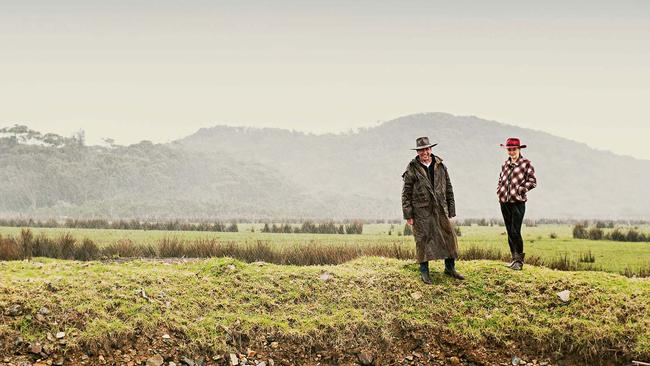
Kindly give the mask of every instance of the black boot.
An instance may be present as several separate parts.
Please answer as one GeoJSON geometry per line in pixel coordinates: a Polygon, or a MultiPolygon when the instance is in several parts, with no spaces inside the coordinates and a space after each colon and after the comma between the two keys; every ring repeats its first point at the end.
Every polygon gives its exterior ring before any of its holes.
{"type": "Polygon", "coordinates": [[[464,276],[455,270],[455,259],[451,258],[447,258],[446,260],[445,258],[445,268],[444,273],[456,279],[460,280],[464,280],[465,278],[464,276]]]}
{"type": "Polygon", "coordinates": [[[424,283],[428,285],[432,285],[432,282],[429,275],[429,269],[428,262],[429,261],[420,263],[420,270],[421,278],[424,283]]]}
{"type": "Polygon", "coordinates": [[[444,273],[456,279],[460,280],[464,280],[465,278],[465,277],[454,269],[452,270],[445,269],[444,273]]]}
{"type": "Polygon", "coordinates": [[[421,272],[421,278],[423,282],[424,283],[431,286],[432,282],[429,275],[429,271],[428,270],[425,272],[421,272]]]}

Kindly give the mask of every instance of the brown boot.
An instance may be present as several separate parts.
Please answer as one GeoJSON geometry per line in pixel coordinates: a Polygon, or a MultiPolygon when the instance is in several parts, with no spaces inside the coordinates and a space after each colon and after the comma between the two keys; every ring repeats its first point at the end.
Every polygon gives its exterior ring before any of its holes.
{"type": "Polygon", "coordinates": [[[523,268],[524,263],[525,253],[520,253],[522,254],[515,254],[515,260],[513,264],[510,268],[514,270],[522,270],[523,268]]]}

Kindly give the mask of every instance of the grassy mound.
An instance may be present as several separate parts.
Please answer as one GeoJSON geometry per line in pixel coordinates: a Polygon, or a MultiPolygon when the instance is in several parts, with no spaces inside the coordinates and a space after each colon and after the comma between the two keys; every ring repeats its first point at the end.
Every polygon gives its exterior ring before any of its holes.
{"type": "Polygon", "coordinates": [[[374,363],[398,362],[419,353],[444,359],[452,354],[462,362],[483,363],[508,360],[511,355],[523,355],[552,361],[603,362],[650,358],[650,281],[597,272],[563,272],[529,266],[522,272],[512,272],[496,261],[460,261],[459,270],[469,278],[461,283],[439,273],[433,273],[434,286],[420,284],[416,267],[404,261],[374,257],[357,259],[342,265],[301,267],[254,263],[248,264],[228,258],[193,261],[80,262],[45,259],[0,263],[0,354],[28,353],[28,347],[38,342],[48,347],[51,355],[85,353],[92,357],[114,358],[114,348],[135,348],[144,339],[150,339],[143,352],[155,352],[157,346],[176,349],[178,354],[218,355],[229,352],[245,352],[247,348],[298,364],[358,362],[360,355],[370,356],[374,363]],[[563,303],[555,293],[571,290],[571,301],[563,303]],[[61,340],[51,336],[58,332],[66,332],[61,340]],[[16,336],[24,339],[23,346],[16,346],[16,336]]]}

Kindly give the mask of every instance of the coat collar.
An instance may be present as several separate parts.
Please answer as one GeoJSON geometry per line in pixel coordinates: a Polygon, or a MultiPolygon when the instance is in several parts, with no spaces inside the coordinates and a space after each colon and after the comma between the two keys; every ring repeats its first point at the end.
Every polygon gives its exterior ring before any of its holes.
{"type": "MultiPolygon", "coordinates": [[[[434,190],[431,181],[428,177],[428,174],[424,165],[420,161],[419,156],[416,156],[411,162],[412,167],[416,171],[416,175],[423,183],[432,194],[434,194],[434,190]]],[[[432,154],[433,160],[436,167],[443,162],[441,158],[432,154]]]]}

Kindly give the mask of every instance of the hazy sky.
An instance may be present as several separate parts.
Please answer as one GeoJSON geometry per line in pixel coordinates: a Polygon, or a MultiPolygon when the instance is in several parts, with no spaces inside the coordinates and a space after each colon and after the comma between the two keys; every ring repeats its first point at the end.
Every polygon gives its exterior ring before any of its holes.
{"type": "Polygon", "coordinates": [[[414,113],[435,111],[480,117],[550,132],[618,153],[650,159],[650,1],[523,1],[286,1],[95,1],[1,1],[0,9],[0,127],[21,122],[36,129],[68,135],[82,127],[91,142],[110,136],[122,144],[143,140],[166,141],[188,135],[199,128],[219,124],[283,127],[314,132],[343,131],[414,113]]]}

